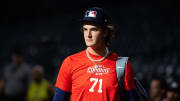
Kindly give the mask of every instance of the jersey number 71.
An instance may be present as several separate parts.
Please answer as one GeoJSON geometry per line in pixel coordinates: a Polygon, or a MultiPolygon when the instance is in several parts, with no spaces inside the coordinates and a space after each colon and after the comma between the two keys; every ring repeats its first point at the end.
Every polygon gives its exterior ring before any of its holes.
{"type": "Polygon", "coordinates": [[[97,78],[90,78],[90,81],[93,82],[94,81],[93,85],[92,86],[89,90],[89,92],[94,92],[94,88],[98,82],[99,80],[99,86],[98,93],[102,93],[102,79],[97,80],[99,79],[97,78]]]}

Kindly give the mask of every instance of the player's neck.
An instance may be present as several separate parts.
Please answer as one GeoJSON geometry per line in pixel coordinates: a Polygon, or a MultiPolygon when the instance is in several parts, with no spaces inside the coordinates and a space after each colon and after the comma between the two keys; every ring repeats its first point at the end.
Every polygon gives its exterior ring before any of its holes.
{"type": "Polygon", "coordinates": [[[97,47],[88,47],[88,52],[94,55],[99,56],[105,56],[106,52],[106,46],[104,45],[105,46],[97,47]]]}

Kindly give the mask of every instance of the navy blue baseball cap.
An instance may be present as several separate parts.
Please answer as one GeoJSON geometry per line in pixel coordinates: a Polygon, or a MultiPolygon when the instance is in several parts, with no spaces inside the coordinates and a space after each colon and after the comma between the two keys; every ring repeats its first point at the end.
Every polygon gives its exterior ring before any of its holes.
{"type": "Polygon", "coordinates": [[[83,19],[82,19],[79,21],[83,23],[84,22],[89,22],[87,21],[92,22],[93,22],[99,25],[101,25],[105,26],[109,24],[109,19],[105,12],[102,8],[96,7],[91,7],[93,8],[89,8],[88,11],[87,9],[84,15],[83,19]]]}

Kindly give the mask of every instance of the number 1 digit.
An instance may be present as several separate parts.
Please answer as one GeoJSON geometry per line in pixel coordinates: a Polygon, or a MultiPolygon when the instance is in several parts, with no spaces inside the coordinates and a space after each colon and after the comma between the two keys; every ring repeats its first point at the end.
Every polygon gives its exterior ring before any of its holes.
{"type": "Polygon", "coordinates": [[[102,93],[102,79],[99,80],[100,84],[99,82],[99,88],[98,93],[102,93]]]}

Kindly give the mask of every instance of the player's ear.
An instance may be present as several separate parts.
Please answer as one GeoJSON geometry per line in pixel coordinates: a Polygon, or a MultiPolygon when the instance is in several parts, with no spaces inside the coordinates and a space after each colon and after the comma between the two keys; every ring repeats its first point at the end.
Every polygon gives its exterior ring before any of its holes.
{"type": "Polygon", "coordinates": [[[103,33],[105,39],[108,35],[108,30],[106,30],[108,29],[104,30],[104,35],[103,33]]]}

